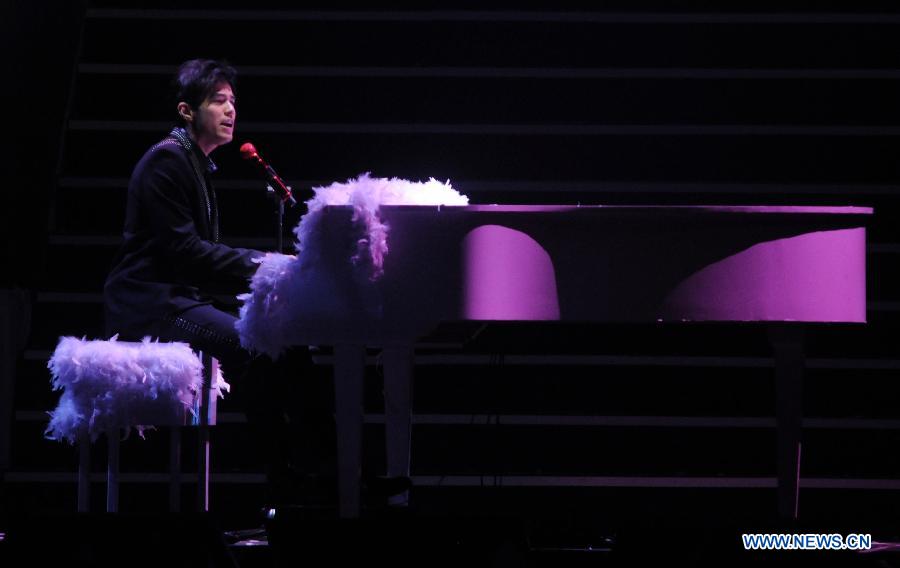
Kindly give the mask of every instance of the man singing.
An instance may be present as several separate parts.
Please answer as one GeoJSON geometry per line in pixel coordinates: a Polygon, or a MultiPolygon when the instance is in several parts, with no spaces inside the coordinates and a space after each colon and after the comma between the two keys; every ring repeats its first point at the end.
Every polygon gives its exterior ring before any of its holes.
{"type": "Polygon", "coordinates": [[[265,356],[255,356],[241,347],[235,327],[236,315],[214,304],[213,294],[236,295],[245,291],[257,265],[253,260],[265,254],[259,251],[228,246],[219,242],[219,212],[211,175],[217,169],[209,153],[232,140],[237,116],[235,93],[236,71],[226,63],[212,60],[190,60],[181,65],[173,82],[176,127],[146,152],[136,166],[129,182],[123,244],[116,257],[104,288],[107,331],[123,340],[137,341],[146,335],[164,341],[182,341],[217,358],[228,380],[235,385],[235,395],[243,400],[255,446],[261,448],[267,469],[270,501],[290,499],[288,492],[300,489],[298,481],[309,467],[296,467],[290,455],[302,442],[288,432],[286,401],[293,399],[285,392],[294,387],[319,388],[315,396],[292,397],[308,407],[302,419],[313,423],[322,453],[331,453],[333,425],[328,402],[330,387],[322,383],[322,373],[313,373],[307,350],[295,350],[287,360],[275,363],[265,356]]]}
{"type": "MultiPolygon", "coordinates": [[[[261,448],[267,470],[269,502],[333,499],[335,490],[333,391],[328,373],[314,369],[307,349],[294,349],[275,363],[266,355],[255,355],[241,347],[235,325],[237,315],[214,304],[213,294],[236,295],[246,291],[257,266],[253,261],[266,253],[250,249],[234,248],[220,243],[217,199],[210,176],[217,168],[208,155],[217,148],[232,141],[236,121],[235,70],[223,61],[191,60],[181,65],[173,82],[176,127],[146,152],[136,166],[129,183],[123,243],[104,286],[107,332],[127,341],[138,341],[146,335],[164,341],[181,341],[218,359],[237,396],[242,397],[255,447],[261,448]]],[[[363,481],[371,496],[385,496],[409,489],[409,480],[368,477],[363,481]]]]}

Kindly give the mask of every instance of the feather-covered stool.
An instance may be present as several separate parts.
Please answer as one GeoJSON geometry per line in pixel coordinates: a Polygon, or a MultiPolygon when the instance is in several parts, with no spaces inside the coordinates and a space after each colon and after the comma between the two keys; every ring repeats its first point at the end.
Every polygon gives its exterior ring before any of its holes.
{"type": "Polygon", "coordinates": [[[125,430],[126,438],[132,427],[143,437],[143,430],[157,426],[171,426],[169,487],[170,509],[177,512],[180,505],[180,454],[181,426],[191,424],[199,426],[198,487],[198,509],[208,511],[209,455],[209,426],[215,423],[216,400],[228,389],[214,358],[194,353],[186,343],[159,343],[146,338],[141,342],[118,342],[116,336],[107,341],[62,337],[49,362],[53,389],[63,391],[56,409],[49,413],[51,418],[45,434],[49,439],[64,440],[79,446],[78,511],[83,512],[89,509],[90,444],[104,433],[108,439],[107,511],[114,512],[118,510],[119,448],[121,431],[125,430]]]}

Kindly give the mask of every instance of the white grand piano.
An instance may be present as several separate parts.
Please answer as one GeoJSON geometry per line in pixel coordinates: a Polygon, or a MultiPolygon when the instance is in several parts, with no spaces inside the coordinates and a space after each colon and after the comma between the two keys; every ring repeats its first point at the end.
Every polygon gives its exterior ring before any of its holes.
{"type": "Polygon", "coordinates": [[[590,323],[651,323],[731,322],[735,325],[763,325],[770,328],[777,384],[778,511],[783,517],[796,517],[799,478],[804,327],[821,323],[864,323],[866,319],[865,249],[867,220],[874,211],[864,207],[732,206],[532,206],[478,205],[470,206],[381,206],[380,215],[390,228],[383,278],[373,281],[347,260],[356,246],[351,227],[352,207],[330,206],[323,213],[321,288],[316,297],[303,300],[317,304],[301,343],[334,346],[337,412],[340,516],[359,516],[363,382],[366,347],[382,348],[385,382],[388,476],[410,474],[411,388],[415,342],[442,322],[479,321],[533,321],[590,323]]]}

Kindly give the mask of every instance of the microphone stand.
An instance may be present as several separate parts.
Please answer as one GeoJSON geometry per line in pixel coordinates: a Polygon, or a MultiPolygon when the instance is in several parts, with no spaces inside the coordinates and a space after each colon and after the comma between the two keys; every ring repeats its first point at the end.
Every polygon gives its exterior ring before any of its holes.
{"type": "Polygon", "coordinates": [[[276,235],[276,253],[283,254],[283,229],[284,207],[284,202],[270,185],[271,184],[267,184],[267,190],[272,196],[277,203],[277,208],[275,213],[276,235]]]}
{"type": "Polygon", "coordinates": [[[258,167],[262,169],[268,180],[266,187],[278,204],[276,214],[276,252],[283,255],[283,228],[284,206],[284,201],[290,201],[291,205],[296,205],[296,201],[291,193],[291,189],[259,155],[253,144],[249,142],[245,142],[240,149],[241,155],[244,159],[253,160],[258,167]],[[274,188],[276,187],[280,188],[281,193],[274,188]]]}

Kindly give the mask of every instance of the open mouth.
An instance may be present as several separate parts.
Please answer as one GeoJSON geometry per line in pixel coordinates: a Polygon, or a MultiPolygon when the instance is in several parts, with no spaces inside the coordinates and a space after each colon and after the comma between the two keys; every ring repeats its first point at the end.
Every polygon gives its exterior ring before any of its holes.
{"type": "Polygon", "coordinates": [[[229,128],[233,128],[234,124],[233,122],[227,122],[227,121],[220,124],[223,126],[225,126],[229,128]]]}

